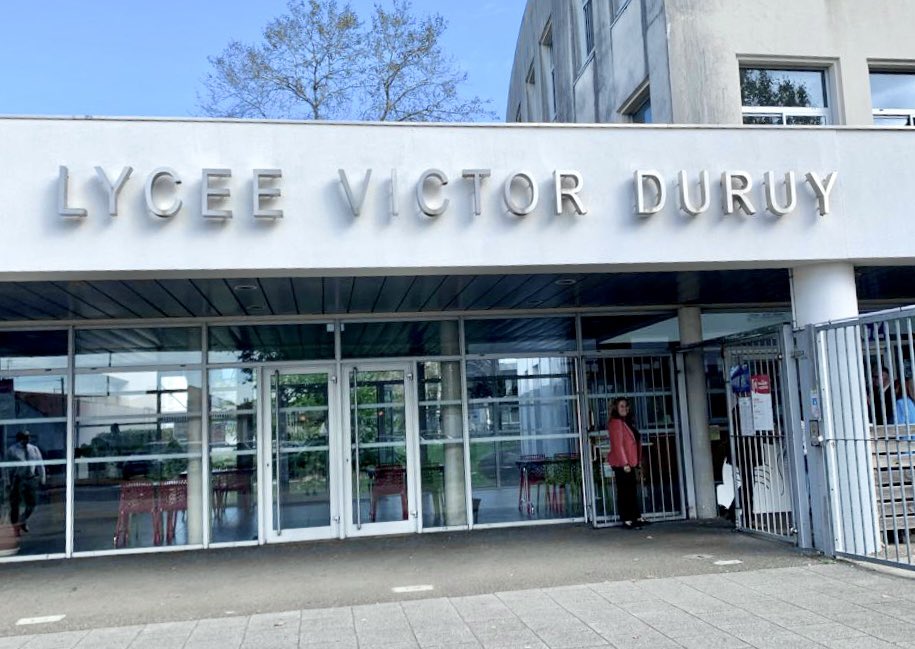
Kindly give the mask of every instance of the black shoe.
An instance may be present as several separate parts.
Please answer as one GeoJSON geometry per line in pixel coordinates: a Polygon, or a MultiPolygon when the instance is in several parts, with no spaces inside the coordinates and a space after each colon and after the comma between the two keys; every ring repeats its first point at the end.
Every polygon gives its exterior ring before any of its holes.
{"type": "Polygon", "coordinates": [[[635,521],[635,522],[637,526],[642,527],[651,525],[651,522],[647,520],[640,518],[635,521]]]}
{"type": "Polygon", "coordinates": [[[638,527],[634,522],[630,521],[624,521],[622,525],[623,528],[629,530],[634,530],[638,528],[638,527]]]}
{"type": "Polygon", "coordinates": [[[22,531],[27,533],[30,531],[27,524],[24,522],[23,521],[20,525],[21,532],[22,531]]]}

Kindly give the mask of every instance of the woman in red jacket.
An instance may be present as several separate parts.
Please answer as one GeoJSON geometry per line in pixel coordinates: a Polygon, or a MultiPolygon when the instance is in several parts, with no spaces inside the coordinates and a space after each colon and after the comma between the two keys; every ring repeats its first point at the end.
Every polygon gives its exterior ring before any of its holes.
{"type": "Polygon", "coordinates": [[[617,510],[625,528],[634,529],[642,526],[645,522],[641,517],[636,469],[640,466],[641,450],[639,434],[632,422],[629,400],[625,398],[617,398],[613,403],[608,425],[610,448],[607,461],[614,471],[617,490],[617,510]]]}

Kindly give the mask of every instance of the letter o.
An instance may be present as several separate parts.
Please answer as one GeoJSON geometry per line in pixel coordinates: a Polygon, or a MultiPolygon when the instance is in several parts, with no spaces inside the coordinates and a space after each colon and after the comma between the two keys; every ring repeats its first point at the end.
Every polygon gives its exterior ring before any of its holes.
{"type": "Polygon", "coordinates": [[[536,209],[539,199],[539,191],[531,173],[526,171],[517,171],[510,175],[504,185],[503,190],[503,196],[505,204],[509,211],[518,216],[526,216],[536,209]],[[527,183],[531,195],[530,200],[526,206],[519,206],[515,201],[512,195],[512,189],[515,181],[519,179],[523,180],[527,183]]]}

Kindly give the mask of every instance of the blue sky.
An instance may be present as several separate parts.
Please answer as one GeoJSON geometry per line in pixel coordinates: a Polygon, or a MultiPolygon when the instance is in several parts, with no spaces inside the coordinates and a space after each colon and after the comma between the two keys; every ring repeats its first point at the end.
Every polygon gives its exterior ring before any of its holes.
{"type": "MultiPolygon", "coordinates": [[[[266,22],[286,9],[285,0],[45,0],[39,4],[3,1],[0,40],[0,114],[19,115],[199,116],[197,97],[201,81],[209,69],[207,57],[219,53],[231,39],[256,43],[266,22]]],[[[525,0],[413,0],[415,13],[440,13],[449,23],[443,46],[469,75],[465,92],[490,100],[499,120],[504,119],[508,80],[525,0]]],[[[350,5],[367,18],[373,0],[351,0],[350,5]]]]}

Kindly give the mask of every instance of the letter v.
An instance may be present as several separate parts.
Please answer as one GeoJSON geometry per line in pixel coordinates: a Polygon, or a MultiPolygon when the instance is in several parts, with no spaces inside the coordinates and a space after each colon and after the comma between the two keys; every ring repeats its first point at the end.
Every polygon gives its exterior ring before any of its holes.
{"type": "Polygon", "coordinates": [[[366,197],[372,173],[372,169],[368,169],[365,175],[361,192],[358,200],[354,195],[345,170],[339,168],[338,172],[348,201],[354,216],[359,216],[366,197]]]}

